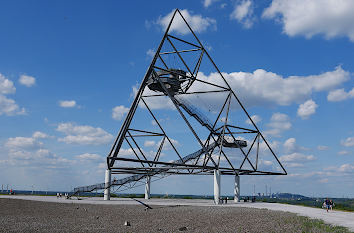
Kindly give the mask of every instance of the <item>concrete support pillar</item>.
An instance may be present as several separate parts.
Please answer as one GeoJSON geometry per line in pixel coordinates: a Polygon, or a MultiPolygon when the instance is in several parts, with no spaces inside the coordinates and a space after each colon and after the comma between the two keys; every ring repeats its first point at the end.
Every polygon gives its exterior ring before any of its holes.
{"type": "Polygon", "coordinates": [[[220,195],[221,185],[220,180],[221,182],[220,177],[220,171],[218,170],[214,170],[214,203],[217,204],[221,204],[220,199],[220,195]]]}
{"type": "Polygon", "coordinates": [[[236,175],[235,178],[234,194],[234,202],[240,202],[240,176],[238,175],[236,175]]]}
{"type": "Polygon", "coordinates": [[[150,181],[151,177],[149,176],[146,177],[145,192],[145,199],[150,199],[150,181]]]}
{"type": "Polygon", "coordinates": [[[111,177],[111,170],[107,169],[105,173],[105,183],[104,196],[104,200],[110,200],[110,193],[111,177]]]}

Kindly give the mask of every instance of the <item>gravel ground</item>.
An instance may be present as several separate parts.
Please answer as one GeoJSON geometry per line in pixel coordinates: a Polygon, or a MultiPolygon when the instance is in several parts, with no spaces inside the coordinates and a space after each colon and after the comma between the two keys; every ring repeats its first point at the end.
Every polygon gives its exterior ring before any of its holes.
{"type": "Polygon", "coordinates": [[[152,206],[153,209],[145,210],[145,207],[141,205],[99,205],[83,204],[55,203],[10,199],[0,199],[0,232],[326,232],[346,232],[344,228],[331,228],[315,220],[310,220],[304,217],[300,217],[292,213],[262,209],[240,208],[204,207],[182,206],[152,206]],[[125,226],[125,221],[129,221],[130,226],[125,226]]]}

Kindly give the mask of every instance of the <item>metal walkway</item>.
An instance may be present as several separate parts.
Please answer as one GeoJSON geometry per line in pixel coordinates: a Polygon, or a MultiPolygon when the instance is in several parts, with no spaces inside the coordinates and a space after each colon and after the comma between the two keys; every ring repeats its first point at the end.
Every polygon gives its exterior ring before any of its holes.
{"type": "MultiPolygon", "coordinates": [[[[155,169],[147,174],[139,174],[112,181],[110,186],[108,187],[115,186],[122,186],[132,182],[136,182],[147,177],[148,176],[152,176],[163,173],[167,173],[169,170],[173,170],[170,165],[169,168],[164,168],[162,165],[161,169],[155,169]]],[[[174,163],[181,164],[191,161],[198,158],[203,154],[207,153],[219,145],[215,142],[214,142],[206,148],[205,149],[203,148],[178,160],[174,161],[174,163]]],[[[72,196],[78,193],[85,192],[91,192],[95,190],[100,190],[105,189],[105,183],[101,183],[97,184],[78,187],[73,190],[73,194],[69,196],[72,196]]]]}

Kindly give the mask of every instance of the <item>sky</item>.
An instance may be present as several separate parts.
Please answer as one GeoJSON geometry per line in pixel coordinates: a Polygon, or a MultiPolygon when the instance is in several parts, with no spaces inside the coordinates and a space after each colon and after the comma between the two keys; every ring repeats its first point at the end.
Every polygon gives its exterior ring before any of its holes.
{"type": "MultiPolygon", "coordinates": [[[[1,2],[0,32],[0,185],[8,185],[14,189],[61,190],[70,191],[73,187],[103,182],[107,155],[134,98],[134,92],[142,80],[162,37],[168,21],[174,9],[179,8],[229,83],[269,142],[287,171],[288,176],[241,176],[241,196],[265,192],[265,186],[273,192],[287,192],[313,196],[354,197],[354,64],[354,2],[350,0],[334,1],[267,0],[261,1],[244,0],[162,1],[39,1],[34,2],[24,1],[5,1],[1,2]]],[[[171,176],[152,184],[151,193],[188,194],[213,194],[213,176],[171,176]]],[[[233,177],[222,176],[221,195],[233,194],[233,177]]],[[[171,125],[175,112],[167,110],[168,106],[157,102],[156,109],[166,110],[164,119],[159,119],[171,125]]],[[[173,29],[177,35],[188,36],[188,32],[177,24],[173,29]]],[[[181,147],[189,148],[184,141],[176,138],[181,147]]],[[[144,192],[140,186],[130,192],[144,192]]],[[[205,78],[213,76],[205,71],[205,78]]]]}

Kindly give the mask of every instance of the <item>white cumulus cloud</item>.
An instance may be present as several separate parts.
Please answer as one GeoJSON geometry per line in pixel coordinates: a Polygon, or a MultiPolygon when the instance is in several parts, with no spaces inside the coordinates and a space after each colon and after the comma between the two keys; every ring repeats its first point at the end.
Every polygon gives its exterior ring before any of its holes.
{"type": "Polygon", "coordinates": [[[346,92],[343,87],[342,89],[338,89],[330,91],[327,97],[327,100],[333,102],[337,102],[345,100],[349,98],[354,98],[354,87],[351,91],[347,92],[346,92]]]}
{"type": "Polygon", "coordinates": [[[315,0],[311,1],[309,0],[305,1],[301,0],[273,0],[270,6],[264,10],[263,15],[264,18],[274,19],[283,25],[283,32],[289,36],[305,36],[306,38],[310,38],[316,35],[322,35],[328,39],[336,37],[347,37],[354,43],[354,1],[350,0],[315,0]]]}
{"type": "MultiPolygon", "coordinates": [[[[262,118],[258,115],[252,115],[251,118],[255,124],[256,124],[262,120],[262,118]]],[[[248,118],[246,121],[247,124],[252,124],[252,123],[248,118]]]]}
{"type": "Polygon", "coordinates": [[[350,152],[345,150],[341,150],[343,151],[339,151],[338,154],[341,155],[346,155],[350,154],[350,152]]]}
{"type": "Polygon", "coordinates": [[[66,169],[68,165],[73,163],[73,161],[67,159],[59,156],[52,152],[47,149],[43,148],[43,143],[38,140],[38,139],[47,137],[47,135],[41,132],[37,131],[33,133],[32,137],[17,137],[9,138],[5,143],[5,147],[8,151],[6,160],[4,160],[7,165],[12,166],[21,167],[42,168],[47,169],[64,168],[66,169]]]}
{"type": "Polygon", "coordinates": [[[45,133],[38,131],[37,131],[33,133],[32,136],[34,138],[49,138],[50,136],[45,133]]]}
{"type": "Polygon", "coordinates": [[[15,137],[13,138],[9,138],[5,144],[6,147],[10,149],[21,149],[32,150],[40,148],[41,144],[41,143],[36,140],[35,138],[29,137],[15,137]]]}
{"type": "Polygon", "coordinates": [[[152,147],[156,145],[156,142],[152,140],[147,140],[144,142],[144,146],[147,147],[152,147]]]}
{"type": "Polygon", "coordinates": [[[73,123],[63,123],[59,124],[56,130],[65,134],[67,135],[63,138],[59,138],[58,140],[64,142],[68,144],[72,144],[93,145],[100,145],[108,143],[112,140],[113,136],[101,128],[96,128],[91,126],[85,125],[77,125],[73,123]]]}
{"type": "Polygon", "coordinates": [[[81,154],[74,157],[81,160],[102,160],[103,158],[103,157],[97,154],[85,153],[83,154],[81,154]]]}
{"type": "MultiPolygon", "coordinates": [[[[186,10],[188,9],[186,9],[180,10],[181,13],[191,27],[193,31],[198,32],[196,33],[201,33],[205,31],[209,28],[216,30],[216,20],[208,17],[204,17],[200,15],[197,14],[193,15],[193,12],[186,10]]],[[[177,13],[171,26],[170,31],[170,32],[174,31],[180,34],[184,35],[190,33],[190,31],[185,23],[178,13],[177,13]]],[[[172,17],[175,10],[172,10],[170,13],[165,16],[159,17],[159,18],[155,23],[162,27],[164,31],[167,27],[172,17]]]]}
{"type": "Polygon", "coordinates": [[[234,9],[232,13],[230,15],[230,19],[232,19],[236,20],[240,23],[246,28],[250,28],[252,27],[255,20],[255,18],[253,14],[253,2],[250,0],[243,0],[238,4],[236,4],[234,9]]]}
{"type": "Polygon", "coordinates": [[[337,169],[341,172],[346,173],[353,173],[354,171],[354,165],[348,164],[344,164],[342,165],[337,169]]]}
{"type": "MultiPolygon", "coordinates": [[[[246,107],[265,105],[279,105],[284,106],[296,103],[300,103],[310,98],[313,92],[328,91],[345,82],[350,79],[350,73],[339,66],[334,69],[335,70],[315,75],[303,76],[294,76],[284,77],[278,74],[261,69],[257,69],[253,73],[245,72],[222,73],[224,77],[231,87],[236,93],[246,107]]],[[[225,85],[218,73],[212,73],[208,76],[201,72],[197,74],[199,79],[223,86],[225,85]]],[[[197,83],[191,87],[191,90],[198,91],[205,89],[205,85],[197,83]]],[[[220,105],[220,100],[214,97],[210,97],[207,101],[211,105],[215,104],[216,106],[220,105]]]]}
{"type": "Polygon", "coordinates": [[[2,115],[4,114],[8,116],[18,115],[22,115],[26,114],[26,112],[24,108],[20,108],[16,103],[15,100],[7,98],[6,96],[0,94],[0,115],[2,115]]]}
{"type": "Polygon", "coordinates": [[[214,3],[220,0],[205,0],[203,1],[203,5],[206,9],[207,8],[213,4],[214,3]]]}
{"type": "MultiPolygon", "coordinates": [[[[272,106],[276,105],[287,106],[295,103],[299,104],[311,98],[311,95],[316,92],[327,91],[337,87],[350,79],[350,72],[344,70],[339,66],[333,70],[319,74],[304,76],[294,76],[284,77],[278,74],[261,69],[258,69],[253,72],[242,72],[222,73],[227,82],[236,93],[238,97],[246,108],[257,106],[272,106]]],[[[146,98],[146,99],[152,109],[175,109],[169,98],[162,97],[146,98]]],[[[212,111],[217,111],[226,99],[221,95],[203,95],[203,101],[207,102],[212,111]]],[[[222,86],[226,86],[224,82],[220,77],[219,73],[212,73],[207,75],[199,71],[197,79],[222,86]]],[[[199,82],[194,82],[189,91],[198,91],[213,90],[213,87],[199,82]]],[[[144,95],[157,94],[147,88],[144,91],[144,95]]],[[[136,89],[133,89],[133,93],[136,94],[136,89]]],[[[231,104],[232,108],[237,105],[231,104]]]]}
{"type": "Polygon", "coordinates": [[[10,116],[27,114],[24,108],[20,108],[16,102],[14,101],[16,100],[11,99],[4,95],[10,94],[14,94],[16,91],[16,89],[12,81],[6,78],[1,73],[0,76],[0,116],[4,114],[5,115],[10,116]]]}
{"type": "Polygon", "coordinates": [[[354,137],[350,137],[346,138],[346,139],[341,141],[341,144],[347,147],[351,147],[354,146],[354,137]]]}
{"type": "Polygon", "coordinates": [[[286,140],[283,145],[284,147],[286,152],[290,152],[291,153],[295,151],[296,151],[296,139],[294,138],[290,138],[286,140]]]}
{"type": "Polygon", "coordinates": [[[278,159],[282,162],[304,162],[311,161],[315,160],[315,157],[312,155],[305,155],[301,153],[296,152],[294,153],[282,156],[278,159]]]}
{"type": "Polygon", "coordinates": [[[154,49],[151,49],[147,50],[146,54],[148,57],[149,58],[153,58],[156,52],[157,51],[152,50],[154,49]]]}
{"type": "Polygon", "coordinates": [[[316,110],[316,108],[319,106],[311,99],[300,105],[297,111],[297,115],[303,119],[308,119],[311,115],[315,114],[316,110]]]}
{"type": "Polygon", "coordinates": [[[24,167],[35,168],[48,169],[52,170],[53,169],[67,169],[69,165],[73,164],[73,161],[67,159],[57,155],[47,149],[41,149],[31,150],[20,148],[12,149],[8,152],[8,158],[6,162],[9,166],[24,167]]]}
{"type": "Polygon", "coordinates": [[[21,75],[19,79],[19,83],[25,86],[30,87],[34,85],[36,81],[36,79],[34,77],[26,75],[21,75]]]}
{"type": "Polygon", "coordinates": [[[77,104],[75,100],[61,100],[63,101],[59,101],[59,106],[65,108],[72,108],[76,106],[77,104]]]}
{"type": "Polygon", "coordinates": [[[300,146],[296,143],[296,139],[294,138],[290,138],[286,140],[283,145],[284,149],[286,153],[291,153],[307,150],[307,148],[300,146]]]}
{"type": "Polygon", "coordinates": [[[271,118],[269,123],[266,125],[271,129],[266,130],[264,133],[264,134],[269,135],[276,136],[274,137],[279,137],[281,134],[283,132],[290,129],[292,126],[289,116],[285,114],[281,113],[274,113],[271,118]]]}
{"type": "Polygon", "coordinates": [[[117,106],[112,109],[112,118],[116,120],[122,120],[124,116],[129,110],[129,108],[124,107],[126,106],[121,105],[119,106],[117,106]]]}
{"type": "Polygon", "coordinates": [[[0,75],[0,94],[4,94],[3,95],[7,94],[11,94],[15,93],[16,89],[14,86],[12,81],[6,78],[1,73],[0,75]]]}

